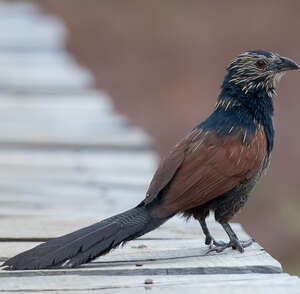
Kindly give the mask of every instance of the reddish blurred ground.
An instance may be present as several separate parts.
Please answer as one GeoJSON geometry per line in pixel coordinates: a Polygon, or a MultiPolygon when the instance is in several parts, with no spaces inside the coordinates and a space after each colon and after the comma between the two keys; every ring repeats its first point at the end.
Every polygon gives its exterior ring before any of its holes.
{"type": "MultiPolygon", "coordinates": [[[[265,48],[274,51],[300,62],[300,39],[298,35],[300,24],[300,1],[198,1],[167,0],[163,1],[91,0],[43,0],[38,2],[47,12],[56,14],[63,18],[70,31],[69,49],[79,61],[94,73],[97,87],[106,90],[112,97],[118,110],[131,118],[132,122],[146,129],[156,139],[156,149],[163,155],[174,143],[211,111],[216,99],[224,73],[224,68],[232,58],[244,50],[265,48]]],[[[275,98],[276,115],[275,119],[276,139],[271,168],[249,202],[246,209],[237,218],[251,235],[286,266],[288,271],[300,274],[300,213],[300,183],[299,170],[300,162],[299,111],[300,73],[292,72],[285,77],[279,87],[279,98],[275,98]]]]}

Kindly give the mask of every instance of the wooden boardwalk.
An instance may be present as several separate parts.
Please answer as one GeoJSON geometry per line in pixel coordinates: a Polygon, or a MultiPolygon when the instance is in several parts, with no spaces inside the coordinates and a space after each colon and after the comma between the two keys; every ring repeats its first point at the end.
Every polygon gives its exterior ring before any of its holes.
{"type": "MultiPolygon", "coordinates": [[[[126,118],[114,112],[109,97],[93,88],[93,80],[89,72],[77,65],[65,50],[65,40],[67,33],[62,23],[53,17],[42,14],[37,7],[27,4],[0,2],[0,207],[0,264],[8,258],[41,242],[90,224],[134,206],[143,198],[157,163],[156,155],[151,151],[149,137],[139,129],[131,125],[126,118]]],[[[93,262],[75,269],[27,271],[10,271],[0,270],[0,293],[143,293],[151,289],[151,293],[257,293],[300,293],[300,279],[282,273],[281,265],[256,243],[241,254],[230,249],[222,253],[205,255],[207,250],[199,225],[192,221],[187,224],[179,218],[175,218],[160,228],[93,262]]],[[[225,235],[220,226],[210,220],[209,225],[216,239],[226,239],[225,235]]],[[[250,238],[237,223],[233,226],[242,239],[250,238]]]]}

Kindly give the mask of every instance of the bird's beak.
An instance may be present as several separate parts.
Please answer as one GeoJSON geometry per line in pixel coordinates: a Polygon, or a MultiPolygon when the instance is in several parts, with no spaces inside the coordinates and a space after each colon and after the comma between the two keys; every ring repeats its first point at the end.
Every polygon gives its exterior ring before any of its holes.
{"type": "Polygon", "coordinates": [[[297,63],[290,59],[286,57],[281,57],[279,58],[281,59],[277,60],[271,64],[269,70],[275,71],[278,72],[286,71],[291,70],[296,70],[300,69],[299,65],[297,63]]]}

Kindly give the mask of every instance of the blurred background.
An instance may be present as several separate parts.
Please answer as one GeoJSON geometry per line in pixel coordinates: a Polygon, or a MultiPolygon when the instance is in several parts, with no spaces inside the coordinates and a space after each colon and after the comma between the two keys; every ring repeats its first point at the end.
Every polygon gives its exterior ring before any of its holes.
{"type": "MultiPolygon", "coordinates": [[[[100,0],[33,0],[47,13],[54,14],[62,18],[69,30],[69,38],[68,49],[78,61],[94,74],[97,87],[108,92],[112,98],[118,111],[129,117],[133,123],[144,128],[154,139],[154,148],[162,155],[194,126],[204,119],[213,109],[228,62],[241,52],[250,49],[267,49],[300,62],[300,40],[298,33],[300,26],[300,1],[233,1],[167,0],[163,1],[113,0],[108,1],[100,0]]],[[[300,162],[299,111],[300,73],[292,72],[287,74],[281,82],[278,90],[279,96],[274,98],[276,139],[270,170],[253,194],[242,213],[235,218],[265,249],[282,262],[286,271],[300,275],[300,212],[300,185],[299,168],[300,162]]]]}

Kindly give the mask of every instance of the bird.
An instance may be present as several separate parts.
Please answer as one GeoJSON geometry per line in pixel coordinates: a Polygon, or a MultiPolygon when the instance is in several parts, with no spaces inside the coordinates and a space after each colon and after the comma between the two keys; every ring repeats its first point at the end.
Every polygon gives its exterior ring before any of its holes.
{"type": "Polygon", "coordinates": [[[144,199],[134,208],[63,236],[48,241],[8,259],[3,265],[7,270],[31,270],[38,269],[71,268],[91,261],[115,248],[141,236],[157,228],[176,215],[182,215],[188,219],[192,217],[199,222],[205,237],[205,244],[209,246],[208,252],[221,252],[228,247],[242,252],[253,243],[252,239],[243,241],[238,238],[229,223],[231,219],[245,204],[251,192],[268,167],[274,143],[273,112],[273,97],[276,93],[275,89],[280,78],[289,70],[298,70],[299,66],[293,60],[265,50],[249,50],[235,57],[226,68],[226,72],[215,107],[209,116],[194,128],[174,146],[160,163],[151,181],[144,199]],[[216,220],[222,226],[229,238],[228,242],[214,240],[208,228],[206,219],[211,210],[214,214],[216,220]]]}

